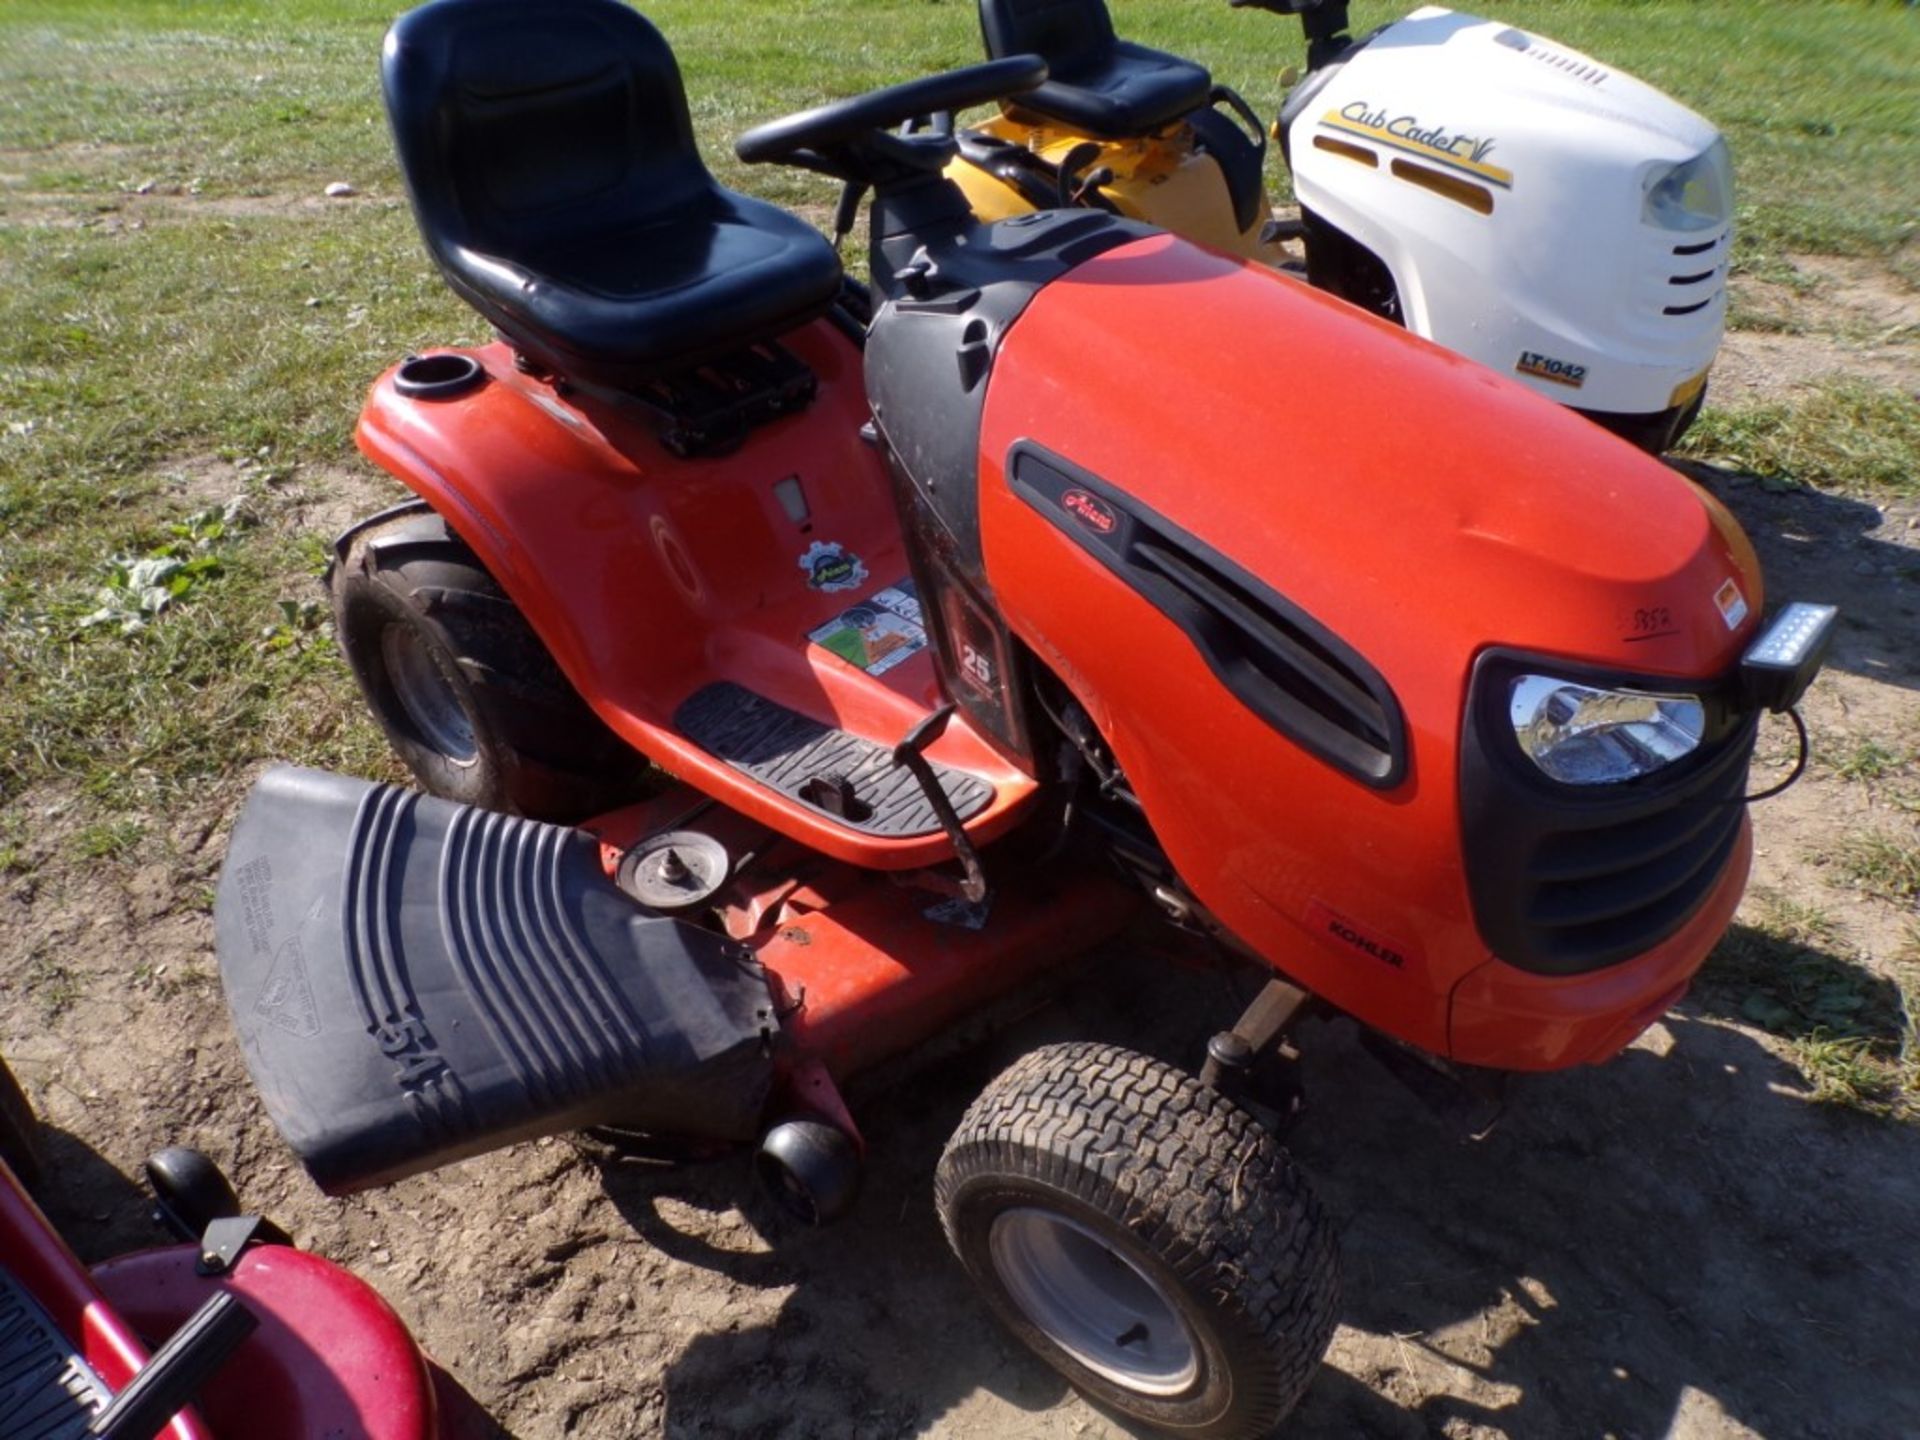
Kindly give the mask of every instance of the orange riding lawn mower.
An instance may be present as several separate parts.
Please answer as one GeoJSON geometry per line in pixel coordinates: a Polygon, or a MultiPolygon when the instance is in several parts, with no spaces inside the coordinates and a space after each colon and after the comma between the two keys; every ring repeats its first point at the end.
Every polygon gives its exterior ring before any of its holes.
{"type": "Polygon", "coordinates": [[[933,1191],[950,1242],[996,1316],[1091,1399],[1137,1421],[1196,1436],[1256,1435],[1280,1421],[1307,1385],[1336,1323],[1335,1231],[1283,1149],[1301,1016],[1338,1011],[1451,1074],[1555,1070],[1610,1058],[1677,999],[1735,911],[1750,861],[1748,766],[1763,715],[1792,711],[1820,664],[1834,612],[1791,604],[1767,619],[1755,553],[1729,513],[1685,477],[1526,388],[1278,272],[1096,208],[1053,208],[982,222],[947,173],[959,142],[919,118],[1027,96],[1048,78],[1039,58],[1008,57],[825,105],[741,136],[742,160],[802,167],[842,183],[844,214],[870,194],[870,290],[804,221],[718,185],[699,158],[675,57],[649,21],[617,0],[436,0],[394,25],[382,61],[393,138],[428,251],[498,341],[410,356],[374,384],[358,444],[418,497],[344,533],[329,578],[339,639],[376,718],[428,794],[292,767],[262,777],[234,828],[215,907],[223,983],[261,1099],[317,1183],[332,1194],[378,1185],[537,1135],[602,1125],[655,1152],[751,1145],[771,1193],[817,1223],[850,1208],[865,1146],[842,1092],[1038,985],[1098,982],[1074,960],[1152,911],[1188,935],[1196,956],[1259,982],[1186,1069],[1100,1043],[1043,1047],[999,1076],[968,1110],[939,1162],[933,1191]]]}

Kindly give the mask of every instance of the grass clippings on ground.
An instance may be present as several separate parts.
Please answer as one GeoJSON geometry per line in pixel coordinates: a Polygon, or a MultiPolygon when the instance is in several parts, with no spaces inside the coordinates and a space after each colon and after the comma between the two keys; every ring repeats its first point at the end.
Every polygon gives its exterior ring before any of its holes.
{"type": "Polygon", "coordinates": [[[1882,499],[1920,499],[1920,400],[1894,387],[1865,380],[1839,380],[1811,387],[1792,400],[1743,405],[1733,409],[1707,409],[1685,440],[1680,454],[1752,475],[1773,486],[1799,486],[1882,499]]]}

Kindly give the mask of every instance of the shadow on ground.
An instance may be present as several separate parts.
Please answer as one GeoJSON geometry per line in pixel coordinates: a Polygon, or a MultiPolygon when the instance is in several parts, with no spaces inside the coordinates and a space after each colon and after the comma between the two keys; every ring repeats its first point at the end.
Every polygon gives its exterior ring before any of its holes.
{"type": "MultiPolygon", "coordinates": [[[[1611,1066],[1518,1081],[1502,1123],[1478,1142],[1439,1118],[1372,1058],[1349,1020],[1309,1025],[1303,1033],[1311,1110],[1291,1142],[1344,1229],[1343,1331],[1287,1432],[1305,1435],[1611,1435],[1722,1434],[1731,1420],[1771,1436],[1911,1433],[1920,1427],[1920,1374],[1910,1362],[1920,1282],[1920,1131],[1810,1104],[1797,1074],[1747,1035],[1715,1021],[1715,1003],[1682,1009],[1611,1066]]],[[[667,1371],[664,1432],[671,1437],[993,1433],[938,1422],[980,1388],[1030,1415],[1012,1434],[1077,1435],[1060,1381],[996,1329],[950,1258],[931,1208],[929,1178],[941,1146],[971,1095],[1011,1056],[1064,1034],[1097,1035],[1190,1063],[1210,1021],[1193,993],[1207,982],[1138,960],[1103,969],[1110,989],[1033,1020],[976,1057],[923,1074],[865,1112],[875,1160],[854,1216],[827,1231],[798,1231],[757,1197],[745,1209],[770,1251],[709,1254],[661,1217],[660,1199],[715,1212],[735,1205],[749,1182],[744,1160],[670,1174],[605,1171],[607,1194],[647,1241],[753,1289],[792,1287],[773,1323],[700,1334],[667,1371]]]]}
{"type": "Polygon", "coordinates": [[[173,1242],[152,1219],[152,1199],[143,1185],[128,1177],[77,1135],[55,1126],[42,1124],[39,1137],[43,1174],[32,1195],[56,1230],[81,1259],[89,1265],[128,1251],[173,1242]]]}
{"type": "Polygon", "coordinates": [[[1753,540],[1767,581],[1769,607],[1793,598],[1840,605],[1843,617],[1828,664],[1843,671],[1910,689],[1920,689],[1920,542],[1920,531],[1907,531],[1906,521],[1920,516],[1920,506],[1895,507],[1890,515],[1868,502],[1806,488],[1779,489],[1738,471],[1694,461],[1674,461],[1675,467],[1710,490],[1729,507],[1753,540]]]}

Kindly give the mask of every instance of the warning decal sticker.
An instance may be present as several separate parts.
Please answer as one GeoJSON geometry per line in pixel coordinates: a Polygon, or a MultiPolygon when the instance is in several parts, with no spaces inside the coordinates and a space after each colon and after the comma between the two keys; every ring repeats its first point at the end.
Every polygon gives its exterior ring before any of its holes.
{"type": "Polygon", "coordinates": [[[1714,595],[1715,602],[1729,631],[1736,630],[1749,614],[1748,605],[1734,579],[1728,578],[1714,595]]]}
{"type": "Polygon", "coordinates": [[[879,590],[868,600],[847,610],[809,634],[810,640],[873,676],[884,673],[927,647],[927,641],[919,604],[910,580],[879,590]]]}

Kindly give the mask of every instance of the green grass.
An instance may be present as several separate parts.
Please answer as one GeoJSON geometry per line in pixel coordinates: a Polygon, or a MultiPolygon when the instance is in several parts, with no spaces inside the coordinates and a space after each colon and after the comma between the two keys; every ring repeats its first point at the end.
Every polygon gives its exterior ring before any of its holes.
{"type": "Polygon", "coordinates": [[[1779,486],[1799,486],[1886,498],[1920,499],[1920,401],[1894,387],[1863,380],[1839,380],[1815,386],[1791,402],[1778,401],[1706,410],[1684,441],[1681,454],[1739,470],[1779,486]]]}
{"type": "Polygon", "coordinates": [[[1872,738],[1864,738],[1855,742],[1853,746],[1833,767],[1836,775],[1843,779],[1859,782],[1877,781],[1899,772],[1905,763],[1901,756],[1872,738]]]}
{"type": "Polygon", "coordinates": [[[98,860],[119,858],[131,852],[146,835],[146,823],[136,818],[125,817],[91,823],[79,830],[74,837],[73,848],[77,856],[83,859],[98,860]]]}
{"type": "MultiPolygon", "coordinates": [[[[314,607],[315,537],[294,532],[286,494],[350,463],[353,416],[369,379],[410,348],[481,338],[485,326],[446,292],[421,251],[394,165],[378,98],[377,55],[396,0],[10,0],[0,11],[0,508],[0,807],[40,785],[65,780],[123,810],[159,811],[269,755],[370,772],[386,762],[314,607]],[[237,497],[258,522],[201,546],[194,517],[237,497]],[[156,558],[195,567],[163,604],[133,567],[156,558]],[[359,187],[352,201],[320,199],[334,179],[359,187]]],[[[1645,76],[1725,126],[1740,168],[1744,264],[1774,274],[1790,251],[1827,250],[1908,268],[1920,198],[1920,108],[1912,104],[1920,24],[1899,4],[1768,5],[1720,0],[1513,0],[1486,8],[1645,76]]],[[[678,50],[704,152],[723,180],[783,203],[830,204],[832,185],[796,171],[738,166],[729,141],[750,124],[830,98],[980,58],[973,0],[660,0],[645,6],[678,50]]],[[[1916,421],[1886,394],[1849,386],[1776,413],[1707,417],[1711,446],[1812,484],[1909,492],[1916,421]]],[[[1218,3],[1116,0],[1123,28],[1145,42],[1192,54],[1270,113],[1281,97],[1280,70],[1302,58],[1297,24],[1218,3]]],[[[1369,0],[1355,7],[1356,27],[1373,27],[1406,7],[1369,0]]]]}
{"type": "Polygon", "coordinates": [[[1842,873],[1854,886],[1870,894],[1898,903],[1920,899],[1920,841],[1910,836],[1901,837],[1881,832],[1848,838],[1835,853],[1842,873]]]}
{"type": "MultiPolygon", "coordinates": [[[[1815,1100],[1877,1115],[1920,1116],[1920,964],[1896,964],[1897,980],[1889,980],[1844,952],[1836,923],[1822,908],[1771,892],[1756,892],[1752,917],[1734,925],[1701,971],[1699,991],[1707,1004],[1781,1037],[1815,1100]]],[[[1920,962],[1920,936],[1911,959],[1920,962]]]]}

